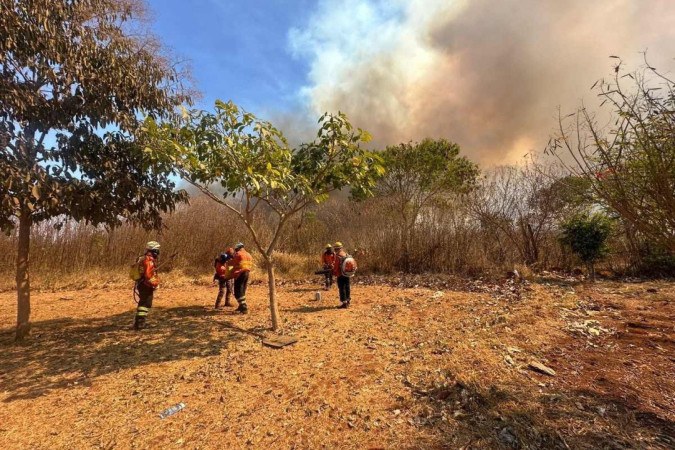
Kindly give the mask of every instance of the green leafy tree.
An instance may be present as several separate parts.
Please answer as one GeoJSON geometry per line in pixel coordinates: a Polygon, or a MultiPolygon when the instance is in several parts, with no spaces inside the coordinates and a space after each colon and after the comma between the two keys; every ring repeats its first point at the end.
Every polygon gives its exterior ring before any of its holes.
{"type": "Polygon", "coordinates": [[[18,227],[18,254],[16,276],[18,302],[16,336],[19,341],[30,332],[30,299],[29,256],[31,227],[36,223],[54,218],[72,218],[94,224],[117,225],[124,219],[149,227],[160,227],[161,213],[173,209],[175,203],[185,199],[185,193],[174,191],[174,184],[168,177],[172,166],[152,159],[138,138],[134,138],[142,114],[165,116],[186,98],[176,71],[169,60],[162,58],[159,45],[152,38],[128,33],[143,5],[130,0],[30,0],[0,0],[0,227],[6,231],[18,227]]]}
{"type": "Polygon", "coordinates": [[[601,213],[593,214],[578,214],[562,224],[562,231],[560,237],[561,242],[565,245],[569,246],[574,253],[587,265],[592,282],[595,281],[595,263],[608,252],[606,242],[612,230],[610,219],[605,215],[601,213]]]}
{"type": "Polygon", "coordinates": [[[479,171],[477,166],[466,158],[459,156],[459,146],[444,139],[426,139],[418,143],[408,143],[387,147],[382,153],[386,174],[381,180],[378,187],[379,194],[388,197],[394,202],[397,216],[401,226],[402,263],[405,270],[410,271],[410,250],[415,234],[415,227],[424,208],[444,203],[460,194],[468,192],[474,187],[479,171]]]}
{"type": "Polygon", "coordinates": [[[612,119],[609,126],[605,126],[606,120],[598,121],[595,114],[583,107],[574,114],[559,119],[559,132],[551,139],[548,150],[557,155],[573,175],[584,178],[589,184],[597,198],[614,210],[639,233],[658,246],[675,255],[675,113],[675,82],[646,62],[642,70],[626,73],[618,62],[613,78],[596,82],[594,88],[602,101],[602,106],[612,119]]]}
{"type": "Polygon", "coordinates": [[[344,114],[322,116],[319,121],[319,129],[315,140],[292,150],[281,132],[267,122],[259,120],[252,114],[244,111],[231,102],[216,101],[214,113],[199,111],[184,111],[183,120],[176,124],[158,124],[152,120],[147,120],[147,131],[156,138],[152,153],[177,163],[183,177],[211,199],[232,211],[247,228],[254,244],[264,260],[268,276],[269,300],[273,330],[280,329],[280,320],[275,287],[274,254],[284,229],[290,219],[310,205],[324,202],[333,191],[349,188],[353,197],[362,198],[371,195],[377,179],[384,171],[377,155],[360,147],[360,143],[368,141],[370,135],[359,129],[354,129],[344,114]],[[263,208],[272,216],[256,214],[263,208]],[[263,232],[271,226],[271,233],[263,232]]]}

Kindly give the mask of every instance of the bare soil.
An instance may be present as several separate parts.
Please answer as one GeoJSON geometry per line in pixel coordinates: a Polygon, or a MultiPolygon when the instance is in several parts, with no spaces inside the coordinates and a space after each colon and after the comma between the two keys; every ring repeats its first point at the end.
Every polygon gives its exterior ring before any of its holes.
{"type": "Polygon", "coordinates": [[[631,283],[603,282],[590,286],[563,279],[550,279],[527,285],[466,283],[443,290],[355,284],[351,309],[338,311],[335,289],[314,302],[316,285],[305,283],[287,284],[278,288],[285,333],[299,338],[299,342],[279,350],[262,346],[262,337],[271,336],[264,285],[252,285],[248,297],[251,310],[247,317],[211,309],[217,290],[202,285],[159,289],[149,319],[150,329],[132,332],[133,306],[129,289],[90,289],[33,294],[33,335],[23,346],[12,343],[15,298],[13,292],[0,293],[0,440],[2,449],[47,448],[360,448],[512,448],[573,449],[675,448],[675,283],[659,282],[631,283]],[[166,419],[159,419],[159,412],[181,401],[187,408],[166,419]],[[555,377],[537,372],[528,366],[535,361],[555,371],[555,377]]]}

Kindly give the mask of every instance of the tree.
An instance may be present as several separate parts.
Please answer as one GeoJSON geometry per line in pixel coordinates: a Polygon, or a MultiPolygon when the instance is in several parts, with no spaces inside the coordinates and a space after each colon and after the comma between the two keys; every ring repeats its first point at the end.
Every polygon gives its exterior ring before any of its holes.
{"type": "Polygon", "coordinates": [[[529,266],[539,263],[542,258],[540,248],[564,214],[570,215],[588,202],[584,186],[577,178],[562,176],[558,167],[533,161],[519,167],[513,166],[498,167],[489,172],[469,199],[469,206],[474,216],[487,231],[501,244],[504,240],[517,249],[521,262],[529,266]]]}
{"type": "Polygon", "coordinates": [[[275,288],[274,255],[282,232],[290,219],[310,205],[326,201],[331,192],[349,187],[353,198],[361,198],[371,195],[377,179],[383,172],[379,156],[361,148],[359,144],[368,140],[369,136],[365,131],[354,129],[344,114],[333,115],[325,114],[319,120],[319,129],[316,140],[293,149],[289,147],[283,134],[268,122],[259,120],[252,114],[244,111],[231,102],[216,101],[214,113],[202,111],[184,111],[183,119],[177,123],[159,124],[152,120],[147,121],[147,132],[155,137],[154,152],[168,161],[176,161],[184,178],[212,200],[232,211],[247,228],[255,246],[264,260],[268,276],[269,300],[273,330],[279,330],[280,321],[275,288]],[[259,216],[261,208],[266,208],[273,218],[259,216]],[[264,225],[273,227],[271,233],[263,235],[264,225]]]}
{"type": "Polygon", "coordinates": [[[410,143],[387,147],[382,153],[386,174],[381,180],[378,187],[379,194],[388,197],[394,202],[397,216],[401,225],[402,261],[405,270],[410,271],[410,249],[415,233],[415,227],[424,208],[440,204],[452,197],[469,191],[474,185],[479,171],[476,165],[464,157],[459,157],[459,146],[444,139],[435,140],[427,139],[415,144],[410,143]]]}
{"type": "Polygon", "coordinates": [[[187,98],[179,80],[177,71],[161,54],[159,46],[151,36],[132,35],[127,32],[134,23],[142,5],[131,0],[31,0],[0,0],[0,225],[6,232],[18,225],[18,253],[16,275],[18,303],[16,337],[19,341],[30,332],[30,299],[29,256],[31,227],[39,221],[69,217],[94,224],[117,225],[124,219],[149,227],[160,227],[161,213],[173,209],[175,203],[185,199],[184,192],[174,192],[174,184],[168,177],[171,166],[154,160],[144,151],[141,140],[134,137],[142,114],[165,116],[187,98]]]}
{"type": "Polygon", "coordinates": [[[562,224],[562,231],[560,237],[561,242],[565,245],[569,246],[574,253],[587,265],[591,280],[595,282],[595,262],[607,253],[607,248],[606,241],[611,232],[611,224],[610,220],[606,215],[599,213],[593,214],[583,214],[577,215],[562,224]]]}
{"type": "Polygon", "coordinates": [[[568,168],[572,174],[586,179],[597,196],[648,239],[673,254],[675,249],[675,83],[647,63],[645,58],[645,68],[632,73],[624,73],[620,62],[615,68],[615,75],[609,80],[600,80],[593,85],[602,101],[601,107],[609,108],[610,125],[606,127],[599,124],[595,114],[582,107],[575,113],[559,119],[559,130],[549,143],[548,151],[556,155],[568,168]]]}

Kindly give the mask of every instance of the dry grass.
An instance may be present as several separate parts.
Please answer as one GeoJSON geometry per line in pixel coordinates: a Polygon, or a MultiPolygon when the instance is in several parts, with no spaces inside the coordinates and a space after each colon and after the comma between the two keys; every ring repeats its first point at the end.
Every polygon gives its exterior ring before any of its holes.
{"type": "Polygon", "coordinates": [[[308,278],[312,275],[314,271],[321,269],[319,257],[309,257],[304,255],[280,252],[277,252],[274,256],[275,268],[282,278],[295,280],[308,278]]]}
{"type": "MultiPolygon", "coordinates": [[[[69,221],[60,231],[47,222],[33,228],[31,247],[31,268],[37,282],[49,286],[59,285],[62,277],[94,270],[117,272],[136,258],[148,240],[160,240],[164,255],[178,254],[172,266],[190,276],[210,271],[214,257],[239,241],[244,241],[252,251],[250,236],[238,219],[223,207],[199,196],[166,218],[164,229],[158,233],[126,226],[111,231],[69,221]]],[[[402,259],[400,226],[393,218],[390,204],[384,199],[372,199],[366,202],[356,203],[336,198],[290,220],[279,242],[278,262],[281,276],[296,278],[312,273],[326,242],[344,241],[347,250],[358,255],[360,272],[390,274],[402,269],[402,259]]],[[[499,274],[512,269],[520,260],[513,243],[498,236],[494,230],[484,229],[467,215],[467,211],[460,205],[434,215],[419,225],[411,250],[411,269],[415,272],[453,273],[467,275],[499,274]]],[[[553,234],[547,236],[539,252],[546,257],[536,267],[570,267],[570,256],[563,254],[553,234]]],[[[13,277],[16,255],[16,236],[0,236],[0,278],[13,277]]],[[[621,268],[622,257],[616,255],[610,262],[612,268],[621,268]]],[[[263,226],[259,231],[263,240],[269,239],[270,231],[263,226]]],[[[529,269],[521,265],[521,274],[527,274],[529,269]]],[[[256,219],[266,223],[264,215],[256,219]]]]}
{"type": "MultiPolygon", "coordinates": [[[[74,273],[70,272],[62,273],[58,271],[36,270],[31,275],[31,282],[32,290],[36,292],[54,292],[63,290],[124,288],[129,285],[130,281],[124,268],[105,268],[95,267],[74,273]]],[[[314,271],[319,269],[319,259],[302,255],[277,252],[275,256],[276,275],[279,282],[306,279],[311,277],[314,271]]],[[[200,268],[184,268],[180,261],[173,266],[179,266],[169,271],[162,270],[160,275],[164,286],[174,288],[195,285],[210,285],[212,278],[212,267],[200,268]]],[[[257,282],[267,281],[267,274],[260,256],[254,253],[255,264],[258,270],[254,270],[251,275],[251,280],[257,282]]],[[[11,275],[0,276],[0,292],[15,291],[16,285],[11,275]]]]}
{"type": "Polygon", "coordinates": [[[93,289],[35,293],[34,334],[25,347],[11,344],[14,294],[0,293],[0,355],[0,440],[5,448],[305,448],[629,448],[670,448],[673,444],[675,409],[673,370],[675,285],[666,283],[628,285],[602,282],[592,288],[558,281],[533,286],[519,301],[480,293],[355,285],[352,310],[335,310],[335,290],[320,303],[311,301],[316,285],[287,284],[279,290],[285,332],[298,336],[299,343],[279,351],[261,346],[261,337],[269,334],[264,284],[254,283],[249,294],[250,314],[214,313],[210,307],[216,293],[203,278],[191,284],[165,286],[158,293],[150,319],[153,327],[140,334],[129,331],[134,309],[127,289],[93,289]],[[599,336],[580,334],[569,326],[588,319],[597,320],[604,331],[599,336]],[[555,378],[526,369],[533,358],[557,370],[555,378]],[[188,408],[167,420],[160,420],[157,413],[182,400],[188,408]]]}

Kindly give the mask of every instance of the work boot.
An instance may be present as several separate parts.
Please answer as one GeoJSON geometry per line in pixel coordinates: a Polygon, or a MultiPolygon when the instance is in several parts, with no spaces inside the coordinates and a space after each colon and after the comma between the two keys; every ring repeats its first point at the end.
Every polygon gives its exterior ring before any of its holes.
{"type": "Polygon", "coordinates": [[[232,302],[228,299],[227,298],[224,305],[225,307],[229,307],[233,306],[232,302]]]}
{"type": "Polygon", "coordinates": [[[347,309],[349,306],[349,302],[342,302],[338,307],[338,309],[347,309]]]}
{"type": "Polygon", "coordinates": [[[138,331],[144,329],[145,327],[145,317],[141,317],[137,316],[135,319],[134,326],[134,330],[138,331]]]}
{"type": "Polygon", "coordinates": [[[239,305],[235,312],[238,312],[242,314],[247,314],[248,310],[246,303],[239,303],[239,305]]]}
{"type": "Polygon", "coordinates": [[[214,309],[221,309],[220,299],[219,301],[218,299],[215,304],[214,309]]]}

